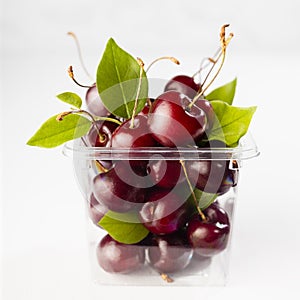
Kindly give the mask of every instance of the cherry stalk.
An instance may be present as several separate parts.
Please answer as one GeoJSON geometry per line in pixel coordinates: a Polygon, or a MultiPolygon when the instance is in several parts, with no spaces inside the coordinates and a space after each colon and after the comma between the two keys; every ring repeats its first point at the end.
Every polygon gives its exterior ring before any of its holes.
{"type": "MultiPolygon", "coordinates": [[[[225,37],[225,30],[229,25],[230,24],[226,24],[221,27],[220,37],[221,45],[221,50],[222,50],[215,60],[212,60],[213,64],[213,65],[207,76],[208,77],[218,61],[219,61],[220,58],[221,60],[219,67],[217,71],[211,80],[207,85],[200,93],[195,96],[192,102],[188,105],[188,109],[191,109],[198,99],[202,98],[201,97],[211,85],[214,81],[220,72],[224,64],[226,55],[226,49],[233,36],[233,33],[230,33],[228,38],[225,37]]],[[[207,79],[206,77],[205,82],[207,79]]]]}
{"type": "Polygon", "coordinates": [[[68,32],[67,34],[73,38],[76,44],[76,46],[77,50],[81,65],[83,69],[86,74],[92,81],[94,80],[92,76],[91,76],[87,70],[87,69],[84,63],[82,56],[81,49],[77,36],[72,32],[68,32]]]}

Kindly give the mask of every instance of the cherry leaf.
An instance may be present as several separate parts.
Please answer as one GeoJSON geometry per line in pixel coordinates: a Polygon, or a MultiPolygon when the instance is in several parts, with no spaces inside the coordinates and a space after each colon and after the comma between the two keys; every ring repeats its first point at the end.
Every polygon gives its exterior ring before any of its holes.
{"type": "Polygon", "coordinates": [[[206,99],[210,101],[213,100],[221,100],[231,105],[233,101],[235,93],[237,81],[237,78],[234,79],[234,80],[224,85],[217,88],[208,94],[205,98],[206,99]]]}
{"type": "Polygon", "coordinates": [[[148,235],[149,231],[143,226],[138,219],[137,215],[133,213],[117,213],[109,211],[99,222],[98,224],[104,228],[108,233],[112,237],[117,241],[126,244],[133,244],[137,243],[142,240],[148,235]]]}
{"type": "MultiPolygon", "coordinates": [[[[108,42],[102,58],[98,66],[96,83],[99,94],[102,101],[108,110],[115,115],[121,117],[128,119],[132,116],[133,109],[139,84],[140,70],[140,66],[135,58],[119,47],[111,37],[108,42]]],[[[137,111],[136,113],[140,112],[143,108],[146,102],[148,95],[148,82],[144,70],[142,80],[139,96],[137,111]]]]}
{"type": "Polygon", "coordinates": [[[52,148],[60,145],[66,142],[83,136],[87,133],[91,126],[91,121],[84,117],[74,114],[70,114],[66,116],[61,121],[57,121],[57,115],[50,118],[44,123],[41,126],[35,134],[31,137],[27,143],[28,145],[41,147],[48,148],[52,148]]]}
{"type": "Polygon", "coordinates": [[[198,202],[198,204],[201,210],[205,209],[211,205],[215,200],[217,197],[217,195],[216,194],[212,194],[210,193],[204,192],[198,189],[195,189],[194,191],[196,198],[198,202]]]}
{"type": "Polygon", "coordinates": [[[80,109],[82,104],[82,99],[77,94],[70,92],[65,92],[55,96],[62,101],[71,105],[76,108],[80,109]]]}
{"type": "Polygon", "coordinates": [[[208,140],[219,140],[224,142],[230,147],[235,147],[238,143],[240,138],[246,134],[252,118],[256,110],[256,106],[246,108],[240,107],[236,107],[232,106],[225,102],[216,100],[210,101],[216,116],[212,129],[209,133],[208,140]]]}

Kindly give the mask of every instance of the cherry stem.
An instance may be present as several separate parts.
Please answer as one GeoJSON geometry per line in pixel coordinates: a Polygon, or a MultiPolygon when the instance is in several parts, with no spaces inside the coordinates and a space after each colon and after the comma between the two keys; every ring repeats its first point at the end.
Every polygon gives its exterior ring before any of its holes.
{"type": "Polygon", "coordinates": [[[149,107],[149,114],[151,112],[152,108],[152,103],[150,99],[151,98],[147,98],[147,102],[149,107]]]}
{"type": "Polygon", "coordinates": [[[75,78],[74,75],[73,68],[72,66],[69,66],[68,71],[69,77],[79,86],[85,88],[90,88],[93,86],[84,85],[80,84],[75,78]]]}
{"type": "Polygon", "coordinates": [[[115,119],[108,117],[94,117],[97,122],[99,120],[103,121],[107,121],[115,123],[118,125],[121,125],[122,123],[122,122],[116,119],[115,119]]]}
{"type": "Polygon", "coordinates": [[[174,278],[173,280],[168,274],[164,273],[160,273],[161,278],[168,283],[170,283],[174,282],[174,278]]]}
{"type": "Polygon", "coordinates": [[[58,121],[62,121],[65,116],[72,114],[81,114],[86,115],[91,119],[92,123],[92,124],[96,130],[101,142],[105,141],[106,137],[106,136],[101,134],[97,125],[97,123],[93,115],[87,111],[83,110],[79,109],[81,110],[75,110],[64,112],[63,112],[56,117],[57,122],[58,121]]]}
{"type": "Polygon", "coordinates": [[[179,60],[174,57],[167,56],[163,56],[163,57],[158,58],[151,62],[147,68],[145,72],[147,73],[152,66],[159,61],[164,60],[169,60],[178,65],[180,65],[180,64],[179,60]]]}
{"type": "Polygon", "coordinates": [[[205,222],[206,221],[206,217],[199,206],[193,187],[188,177],[187,170],[186,172],[185,162],[182,160],[180,160],[180,162],[182,166],[185,176],[191,192],[195,205],[200,216],[202,220],[203,221],[205,222]]]}
{"type": "Polygon", "coordinates": [[[140,67],[139,81],[138,83],[137,92],[135,100],[135,102],[132,114],[131,122],[130,127],[131,129],[134,128],[134,119],[136,114],[138,103],[138,101],[140,93],[142,82],[143,74],[144,68],[143,70],[144,64],[144,62],[139,58],[137,58],[137,61],[140,67]]]}
{"type": "MultiPolygon", "coordinates": [[[[101,161],[96,160],[95,162],[97,167],[100,171],[101,173],[105,173],[109,170],[105,168],[100,162],[101,161]]],[[[84,138],[82,136],[81,139],[83,143],[85,146],[85,147],[89,147],[88,146],[84,138]]]]}
{"type": "MultiPolygon", "coordinates": [[[[219,74],[224,64],[226,55],[226,50],[227,46],[231,40],[233,36],[233,33],[230,33],[228,38],[226,40],[225,35],[225,29],[230,25],[228,24],[221,26],[220,38],[221,44],[221,52],[216,59],[217,60],[212,61],[213,63],[213,65],[208,75],[209,75],[216,64],[221,57],[223,57],[222,58],[221,62],[217,71],[211,80],[203,90],[202,88],[202,91],[194,97],[193,101],[188,105],[188,108],[191,109],[192,107],[196,102],[206,91],[211,85],[219,74]]],[[[206,77],[205,81],[207,79],[206,77]]]]}
{"type": "Polygon", "coordinates": [[[75,41],[77,50],[81,65],[84,71],[89,78],[93,81],[94,81],[93,77],[91,76],[87,70],[83,61],[81,50],[81,49],[77,36],[72,32],[68,32],[67,34],[71,36],[74,40],[75,41]]]}
{"type": "Polygon", "coordinates": [[[101,173],[105,173],[108,172],[108,169],[105,168],[100,162],[101,161],[96,160],[95,162],[97,167],[101,173]]]}
{"type": "MultiPolygon", "coordinates": [[[[223,50],[221,49],[223,48],[219,47],[215,54],[211,57],[208,57],[204,58],[200,64],[200,69],[191,76],[194,78],[195,78],[197,74],[200,74],[201,76],[201,72],[209,66],[210,64],[215,62],[217,57],[220,53],[223,50]],[[207,62],[205,65],[204,63],[207,61],[207,62]]],[[[203,84],[200,79],[200,82],[203,86],[203,84]]],[[[200,78],[201,80],[201,77],[200,78]]]]}

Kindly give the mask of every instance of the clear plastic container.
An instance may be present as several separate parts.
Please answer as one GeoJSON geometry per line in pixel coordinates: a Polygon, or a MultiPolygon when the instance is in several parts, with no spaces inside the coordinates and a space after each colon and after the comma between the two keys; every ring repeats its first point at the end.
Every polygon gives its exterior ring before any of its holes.
{"type": "MultiPolygon", "coordinates": [[[[63,150],[65,155],[73,157],[75,174],[77,181],[86,203],[88,228],[88,237],[92,274],[93,280],[99,284],[110,285],[143,285],[196,286],[225,285],[227,280],[230,252],[231,237],[233,232],[234,212],[237,199],[238,182],[243,161],[260,155],[257,147],[250,134],[246,134],[236,148],[203,148],[195,150],[194,148],[142,148],[136,149],[90,148],[83,145],[80,139],[65,145],[63,150]],[[209,183],[219,181],[217,191],[210,188],[204,191],[217,195],[213,203],[225,211],[229,219],[230,229],[226,237],[226,243],[222,250],[213,255],[203,255],[192,246],[188,237],[182,244],[174,243],[171,251],[179,251],[177,259],[173,257],[173,264],[176,270],[176,263],[180,264],[180,260],[184,260],[176,271],[166,268],[167,272],[156,267],[157,260],[164,265],[163,259],[169,260],[168,252],[171,247],[164,249],[164,243],[157,243],[161,236],[163,241],[165,235],[156,235],[150,234],[145,240],[129,247],[139,247],[144,255],[137,269],[126,274],[112,273],[103,270],[99,263],[99,256],[105,252],[99,252],[99,244],[102,238],[107,235],[106,231],[97,224],[98,219],[108,210],[99,207],[99,212],[91,199],[91,195],[95,189],[95,178],[102,172],[98,162],[108,169],[120,164],[127,170],[119,173],[121,180],[127,182],[128,186],[139,184],[138,178],[142,176],[136,172],[136,166],[146,163],[148,165],[158,163],[167,167],[169,161],[181,164],[180,176],[174,171],[174,182],[178,181],[178,178],[183,178],[178,184],[164,189],[169,191],[161,198],[168,197],[168,193],[180,195],[182,203],[189,201],[195,205],[192,190],[198,187],[198,181],[189,176],[188,167],[196,162],[211,164],[223,164],[225,172],[230,172],[231,176],[229,182],[224,181],[224,176],[219,177],[212,173],[207,178],[207,188],[209,183]],[[158,252],[161,256],[155,258],[158,252]]],[[[152,194],[151,189],[156,188],[156,183],[161,181],[146,180],[144,188],[145,198],[152,194]]],[[[188,225],[192,217],[186,214],[186,219],[178,230],[171,234],[175,237],[178,232],[182,232],[187,235],[188,225]]],[[[139,213],[148,199],[134,204],[132,210],[139,213]]],[[[195,209],[188,214],[195,216],[200,212],[195,209]]],[[[108,256],[116,255],[112,249],[108,248],[108,256]]],[[[150,174],[142,175],[147,178],[150,174]]],[[[201,211],[206,212],[204,206],[201,211]]],[[[206,221],[209,222],[209,216],[206,221]]]]}

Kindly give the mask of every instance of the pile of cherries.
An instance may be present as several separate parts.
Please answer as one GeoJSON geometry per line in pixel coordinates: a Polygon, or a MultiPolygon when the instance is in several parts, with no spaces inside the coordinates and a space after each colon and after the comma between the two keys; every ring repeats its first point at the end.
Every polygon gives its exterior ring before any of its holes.
{"type": "MultiPolygon", "coordinates": [[[[118,213],[133,212],[137,214],[141,224],[149,230],[149,235],[137,244],[124,244],[114,240],[108,233],[97,245],[97,258],[100,266],[107,272],[120,273],[128,273],[138,269],[147,263],[160,273],[171,273],[181,270],[187,266],[193,256],[202,257],[210,257],[218,254],[226,248],[230,231],[230,221],[228,215],[216,200],[200,214],[193,195],[192,187],[207,193],[221,195],[237,184],[238,171],[229,167],[229,160],[215,160],[208,154],[207,159],[189,160],[184,161],[163,159],[115,161],[108,160],[96,161],[98,172],[92,180],[89,204],[89,214],[92,221],[99,227],[98,223],[109,210],[118,213]]],[[[86,145],[92,147],[107,147],[136,149],[142,147],[173,147],[191,147],[197,149],[215,147],[227,147],[222,141],[207,142],[207,136],[214,122],[215,115],[211,103],[201,96],[195,103],[191,102],[201,91],[201,85],[195,82],[193,77],[181,75],[175,77],[166,84],[164,93],[154,99],[149,99],[143,110],[131,119],[122,121],[120,125],[108,119],[118,118],[110,114],[101,101],[96,86],[90,87],[86,95],[87,110],[96,116],[110,116],[106,121],[96,121],[84,139],[86,145]]]]}

